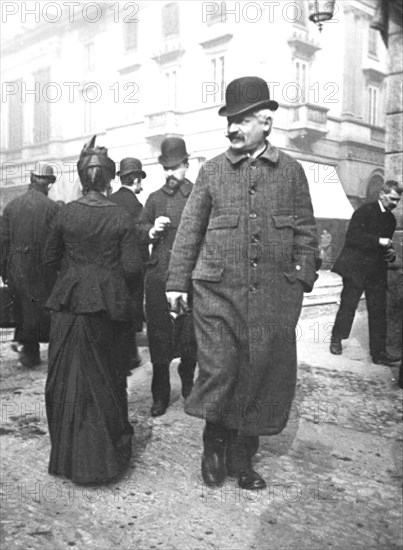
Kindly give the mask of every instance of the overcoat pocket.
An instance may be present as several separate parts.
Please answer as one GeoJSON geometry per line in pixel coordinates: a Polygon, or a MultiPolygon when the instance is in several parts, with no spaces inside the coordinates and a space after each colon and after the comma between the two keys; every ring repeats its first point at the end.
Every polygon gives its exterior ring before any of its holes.
{"type": "Polygon", "coordinates": [[[224,267],[221,265],[216,265],[207,264],[198,266],[193,270],[192,275],[192,280],[197,280],[213,282],[221,282],[223,278],[224,267]]]}
{"type": "Polygon", "coordinates": [[[239,223],[239,214],[223,214],[210,219],[210,222],[207,230],[217,229],[221,229],[237,227],[239,223]]]}

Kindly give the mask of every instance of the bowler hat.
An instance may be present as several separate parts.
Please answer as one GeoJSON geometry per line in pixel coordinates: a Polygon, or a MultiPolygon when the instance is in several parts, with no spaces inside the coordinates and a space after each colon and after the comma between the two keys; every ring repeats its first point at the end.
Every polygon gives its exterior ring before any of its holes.
{"type": "Polygon", "coordinates": [[[182,161],[187,161],[189,154],[187,153],[185,141],[179,137],[167,137],[162,141],[161,146],[161,154],[158,158],[159,163],[164,167],[169,168],[179,165],[182,161]]]}
{"type": "Polygon", "coordinates": [[[51,166],[45,162],[40,161],[42,162],[37,162],[35,166],[35,169],[31,171],[31,174],[35,175],[36,177],[45,178],[50,181],[49,182],[49,183],[53,183],[57,180],[54,174],[52,166],[51,166]]]}
{"type": "Polygon", "coordinates": [[[146,173],[142,169],[142,164],[140,160],[130,157],[128,157],[121,160],[120,165],[120,169],[116,174],[120,177],[133,173],[140,174],[143,179],[146,178],[146,173]]]}
{"type": "Polygon", "coordinates": [[[277,110],[279,104],[275,101],[270,99],[270,93],[267,84],[262,78],[249,76],[236,79],[229,83],[226,89],[226,104],[219,109],[219,115],[228,117],[238,115],[254,109],[266,107],[272,111],[277,110]]]}

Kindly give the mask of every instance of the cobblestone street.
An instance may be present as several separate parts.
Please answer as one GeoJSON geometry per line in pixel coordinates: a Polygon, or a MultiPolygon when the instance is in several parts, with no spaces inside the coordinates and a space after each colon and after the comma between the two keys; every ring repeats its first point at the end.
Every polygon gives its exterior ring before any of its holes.
{"type": "MultiPolygon", "coordinates": [[[[175,363],[171,367],[173,389],[171,403],[166,415],[156,419],[149,417],[151,368],[147,347],[141,347],[143,364],[129,379],[130,418],[135,432],[131,467],[119,482],[100,487],[76,486],[69,481],[48,476],[47,470],[50,447],[44,405],[44,388],[47,364],[29,372],[18,365],[9,343],[11,333],[3,333],[1,374],[2,410],[1,437],[2,471],[2,549],[100,549],[114,548],[143,550],[155,548],[180,550],[212,549],[257,550],[350,549],[402,549],[402,391],[395,385],[398,369],[372,365],[368,357],[366,312],[361,308],[342,357],[333,356],[328,353],[330,324],[334,318],[333,311],[304,308],[298,331],[299,380],[296,398],[286,430],[278,436],[263,438],[255,462],[256,469],[267,481],[267,490],[257,493],[242,491],[230,478],[222,488],[214,490],[203,487],[200,471],[202,421],[185,415],[175,363]]],[[[42,359],[46,358],[46,346],[42,346],[42,359]]]]}

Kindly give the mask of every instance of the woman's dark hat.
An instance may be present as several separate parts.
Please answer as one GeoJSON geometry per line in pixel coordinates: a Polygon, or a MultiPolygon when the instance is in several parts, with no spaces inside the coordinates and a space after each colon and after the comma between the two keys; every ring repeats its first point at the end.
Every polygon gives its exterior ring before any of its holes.
{"type": "Polygon", "coordinates": [[[87,169],[91,167],[100,167],[103,172],[107,173],[110,178],[114,180],[116,173],[116,169],[115,162],[109,157],[107,148],[103,147],[95,146],[96,134],[84,146],[80,154],[79,160],[77,163],[77,169],[81,182],[85,181],[87,169]]]}
{"type": "Polygon", "coordinates": [[[121,160],[120,165],[120,169],[116,174],[121,178],[127,175],[132,173],[139,174],[143,179],[146,178],[146,173],[142,169],[142,164],[140,160],[130,157],[128,157],[121,160]]]}
{"type": "Polygon", "coordinates": [[[270,99],[270,93],[266,82],[262,79],[258,77],[253,77],[249,76],[236,79],[229,83],[226,92],[226,104],[219,109],[218,115],[228,117],[237,115],[259,108],[267,108],[272,111],[277,110],[279,105],[276,101],[270,99]]]}
{"type": "Polygon", "coordinates": [[[186,147],[185,141],[179,137],[167,137],[162,141],[161,146],[161,154],[158,158],[159,163],[164,167],[169,168],[175,167],[184,161],[187,161],[189,157],[186,147]]]}

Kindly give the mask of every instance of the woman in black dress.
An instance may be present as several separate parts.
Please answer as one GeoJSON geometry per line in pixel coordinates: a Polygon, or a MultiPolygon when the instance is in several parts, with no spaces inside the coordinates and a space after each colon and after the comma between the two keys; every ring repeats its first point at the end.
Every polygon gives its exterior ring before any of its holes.
{"type": "Polygon", "coordinates": [[[84,147],[77,165],[84,196],[64,206],[55,222],[45,247],[44,263],[59,271],[59,276],[47,304],[52,311],[51,333],[49,347],[49,369],[46,387],[46,407],[51,443],[49,474],[66,476],[76,483],[98,483],[114,479],[127,464],[131,455],[132,427],[128,420],[126,377],[129,359],[127,352],[128,346],[123,345],[122,338],[133,315],[132,300],[127,287],[136,288],[136,281],[141,285],[142,267],[135,227],[127,213],[108,199],[111,181],[115,175],[115,163],[108,157],[106,148],[95,147],[95,137],[84,147]]]}

